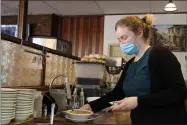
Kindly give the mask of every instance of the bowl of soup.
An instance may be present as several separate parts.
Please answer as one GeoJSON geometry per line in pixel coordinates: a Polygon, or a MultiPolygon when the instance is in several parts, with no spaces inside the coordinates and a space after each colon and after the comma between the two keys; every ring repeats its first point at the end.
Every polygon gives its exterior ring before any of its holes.
{"type": "Polygon", "coordinates": [[[93,114],[93,112],[89,110],[77,109],[73,109],[75,110],[70,110],[66,111],[67,114],[69,118],[79,120],[86,120],[90,118],[93,114]]]}

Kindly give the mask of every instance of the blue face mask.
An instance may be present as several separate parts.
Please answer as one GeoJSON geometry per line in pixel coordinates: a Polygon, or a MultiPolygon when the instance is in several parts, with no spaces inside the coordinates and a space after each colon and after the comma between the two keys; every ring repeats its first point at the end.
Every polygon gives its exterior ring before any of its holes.
{"type": "Polygon", "coordinates": [[[132,55],[138,53],[139,51],[139,47],[140,49],[139,45],[134,45],[133,41],[134,42],[134,39],[132,42],[128,42],[130,43],[120,45],[121,51],[128,55],[132,55]]]}

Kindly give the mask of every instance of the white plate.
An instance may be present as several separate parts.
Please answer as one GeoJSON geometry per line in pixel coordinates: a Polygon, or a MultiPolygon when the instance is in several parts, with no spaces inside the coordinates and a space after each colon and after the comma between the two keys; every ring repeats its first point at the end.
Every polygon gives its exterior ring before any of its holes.
{"type": "Polygon", "coordinates": [[[20,92],[16,94],[21,94],[31,96],[35,95],[32,93],[24,92],[20,92]]]}
{"type": "Polygon", "coordinates": [[[1,123],[2,125],[6,125],[9,124],[12,119],[13,118],[8,117],[10,118],[1,118],[1,123]]]}
{"type": "Polygon", "coordinates": [[[17,94],[15,93],[1,93],[1,98],[16,98],[17,96],[17,94]]]}
{"type": "Polygon", "coordinates": [[[84,120],[79,120],[81,119],[77,120],[79,119],[73,119],[69,117],[67,116],[69,115],[65,115],[65,118],[73,122],[87,122],[95,119],[94,118],[94,117],[84,120]]]}
{"type": "Polygon", "coordinates": [[[18,90],[16,89],[5,88],[1,88],[1,92],[8,92],[6,91],[11,92],[16,92],[18,90]]]}
{"type": "Polygon", "coordinates": [[[14,100],[18,99],[16,98],[18,97],[11,98],[7,97],[9,98],[5,97],[6,98],[2,97],[1,96],[1,100],[6,100],[4,101],[11,100],[9,101],[14,100]]]}
{"type": "Polygon", "coordinates": [[[12,112],[4,113],[1,112],[1,117],[12,116],[14,114],[13,111],[12,112]]]}
{"type": "Polygon", "coordinates": [[[30,109],[34,107],[31,105],[32,106],[28,105],[30,106],[16,106],[16,109],[29,109],[30,107],[30,109]]]}
{"type": "Polygon", "coordinates": [[[30,108],[16,108],[16,111],[23,111],[27,110],[28,111],[32,110],[31,106],[30,108]]]}
{"type": "Polygon", "coordinates": [[[14,118],[16,116],[12,114],[10,115],[4,115],[0,117],[3,119],[10,118],[14,118]]]}
{"type": "Polygon", "coordinates": [[[17,104],[21,105],[25,105],[28,104],[26,105],[30,104],[34,104],[34,100],[30,101],[26,100],[17,100],[17,104]]]}
{"type": "Polygon", "coordinates": [[[15,91],[1,91],[1,94],[17,94],[17,92],[15,91]]]}
{"type": "Polygon", "coordinates": [[[22,97],[33,98],[34,96],[33,95],[21,94],[17,94],[18,97],[22,97]]]}
{"type": "Polygon", "coordinates": [[[1,109],[1,113],[14,113],[15,110],[13,109],[1,109]]]}
{"type": "Polygon", "coordinates": [[[23,101],[21,100],[25,101],[23,100],[28,101],[33,101],[33,98],[21,97],[17,97],[17,100],[23,101]]]}
{"type": "Polygon", "coordinates": [[[17,103],[16,107],[17,106],[19,107],[22,106],[33,106],[35,104],[33,103],[17,103]]]}
{"type": "Polygon", "coordinates": [[[15,89],[18,91],[22,91],[31,92],[35,92],[37,90],[33,89],[15,89]]]}
{"type": "Polygon", "coordinates": [[[23,100],[17,99],[17,103],[33,103],[35,101],[33,100],[23,100]]]}
{"type": "Polygon", "coordinates": [[[16,106],[17,109],[22,108],[32,108],[34,106],[32,105],[28,105],[20,106],[16,105],[16,106]]]}
{"type": "Polygon", "coordinates": [[[4,110],[12,110],[16,108],[14,107],[1,107],[1,111],[4,110]]]}
{"type": "Polygon", "coordinates": [[[16,106],[16,103],[9,103],[11,104],[6,103],[2,103],[1,105],[1,109],[2,107],[6,108],[5,107],[7,108],[14,107],[16,106]]]}
{"type": "Polygon", "coordinates": [[[20,94],[33,95],[36,90],[32,89],[17,89],[17,93],[20,94]]]}
{"type": "Polygon", "coordinates": [[[12,104],[16,103],[16,100],[1,100],[1,105],[4,104],[12,104]]]}

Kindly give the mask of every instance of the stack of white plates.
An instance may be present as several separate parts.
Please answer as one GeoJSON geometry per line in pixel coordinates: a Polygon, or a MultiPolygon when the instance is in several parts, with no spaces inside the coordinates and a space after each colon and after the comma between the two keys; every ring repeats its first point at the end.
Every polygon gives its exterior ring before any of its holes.
{"type": "Polygon", "coordinates": [[[17,99],[16,108],[15,121],[24,121],[28,119],[30,115],[34,114],[33,113],[34,101],[34,90],[30,89],[17,89],[17,99]]]}
{"type": "Polygon", "coordinates": [[[11,120],[15,118],[15,111],[16,101],[17,95],[17,91],[16,89],[2,88],[1,89],[1,124],[8,124],[11,120]]]}

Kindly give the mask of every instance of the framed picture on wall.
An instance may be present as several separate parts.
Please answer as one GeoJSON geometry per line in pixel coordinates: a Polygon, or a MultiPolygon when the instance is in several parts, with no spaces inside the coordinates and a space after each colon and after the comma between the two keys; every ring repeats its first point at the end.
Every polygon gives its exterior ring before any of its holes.
{"type": "Polygon", "coordinates": [[[9,36],[17,37],[17,25],[1,25],[1,33],[4,34],[11,35],[9,36]]]}
{"type": "Polygon", "coordinates": [[[150,45],[153,46],[163,46],[170,49],[172,51],[182,52],[186,52],[187,50],[187,25],[152,25],[152,37],[150,41],[150,45]]]}

